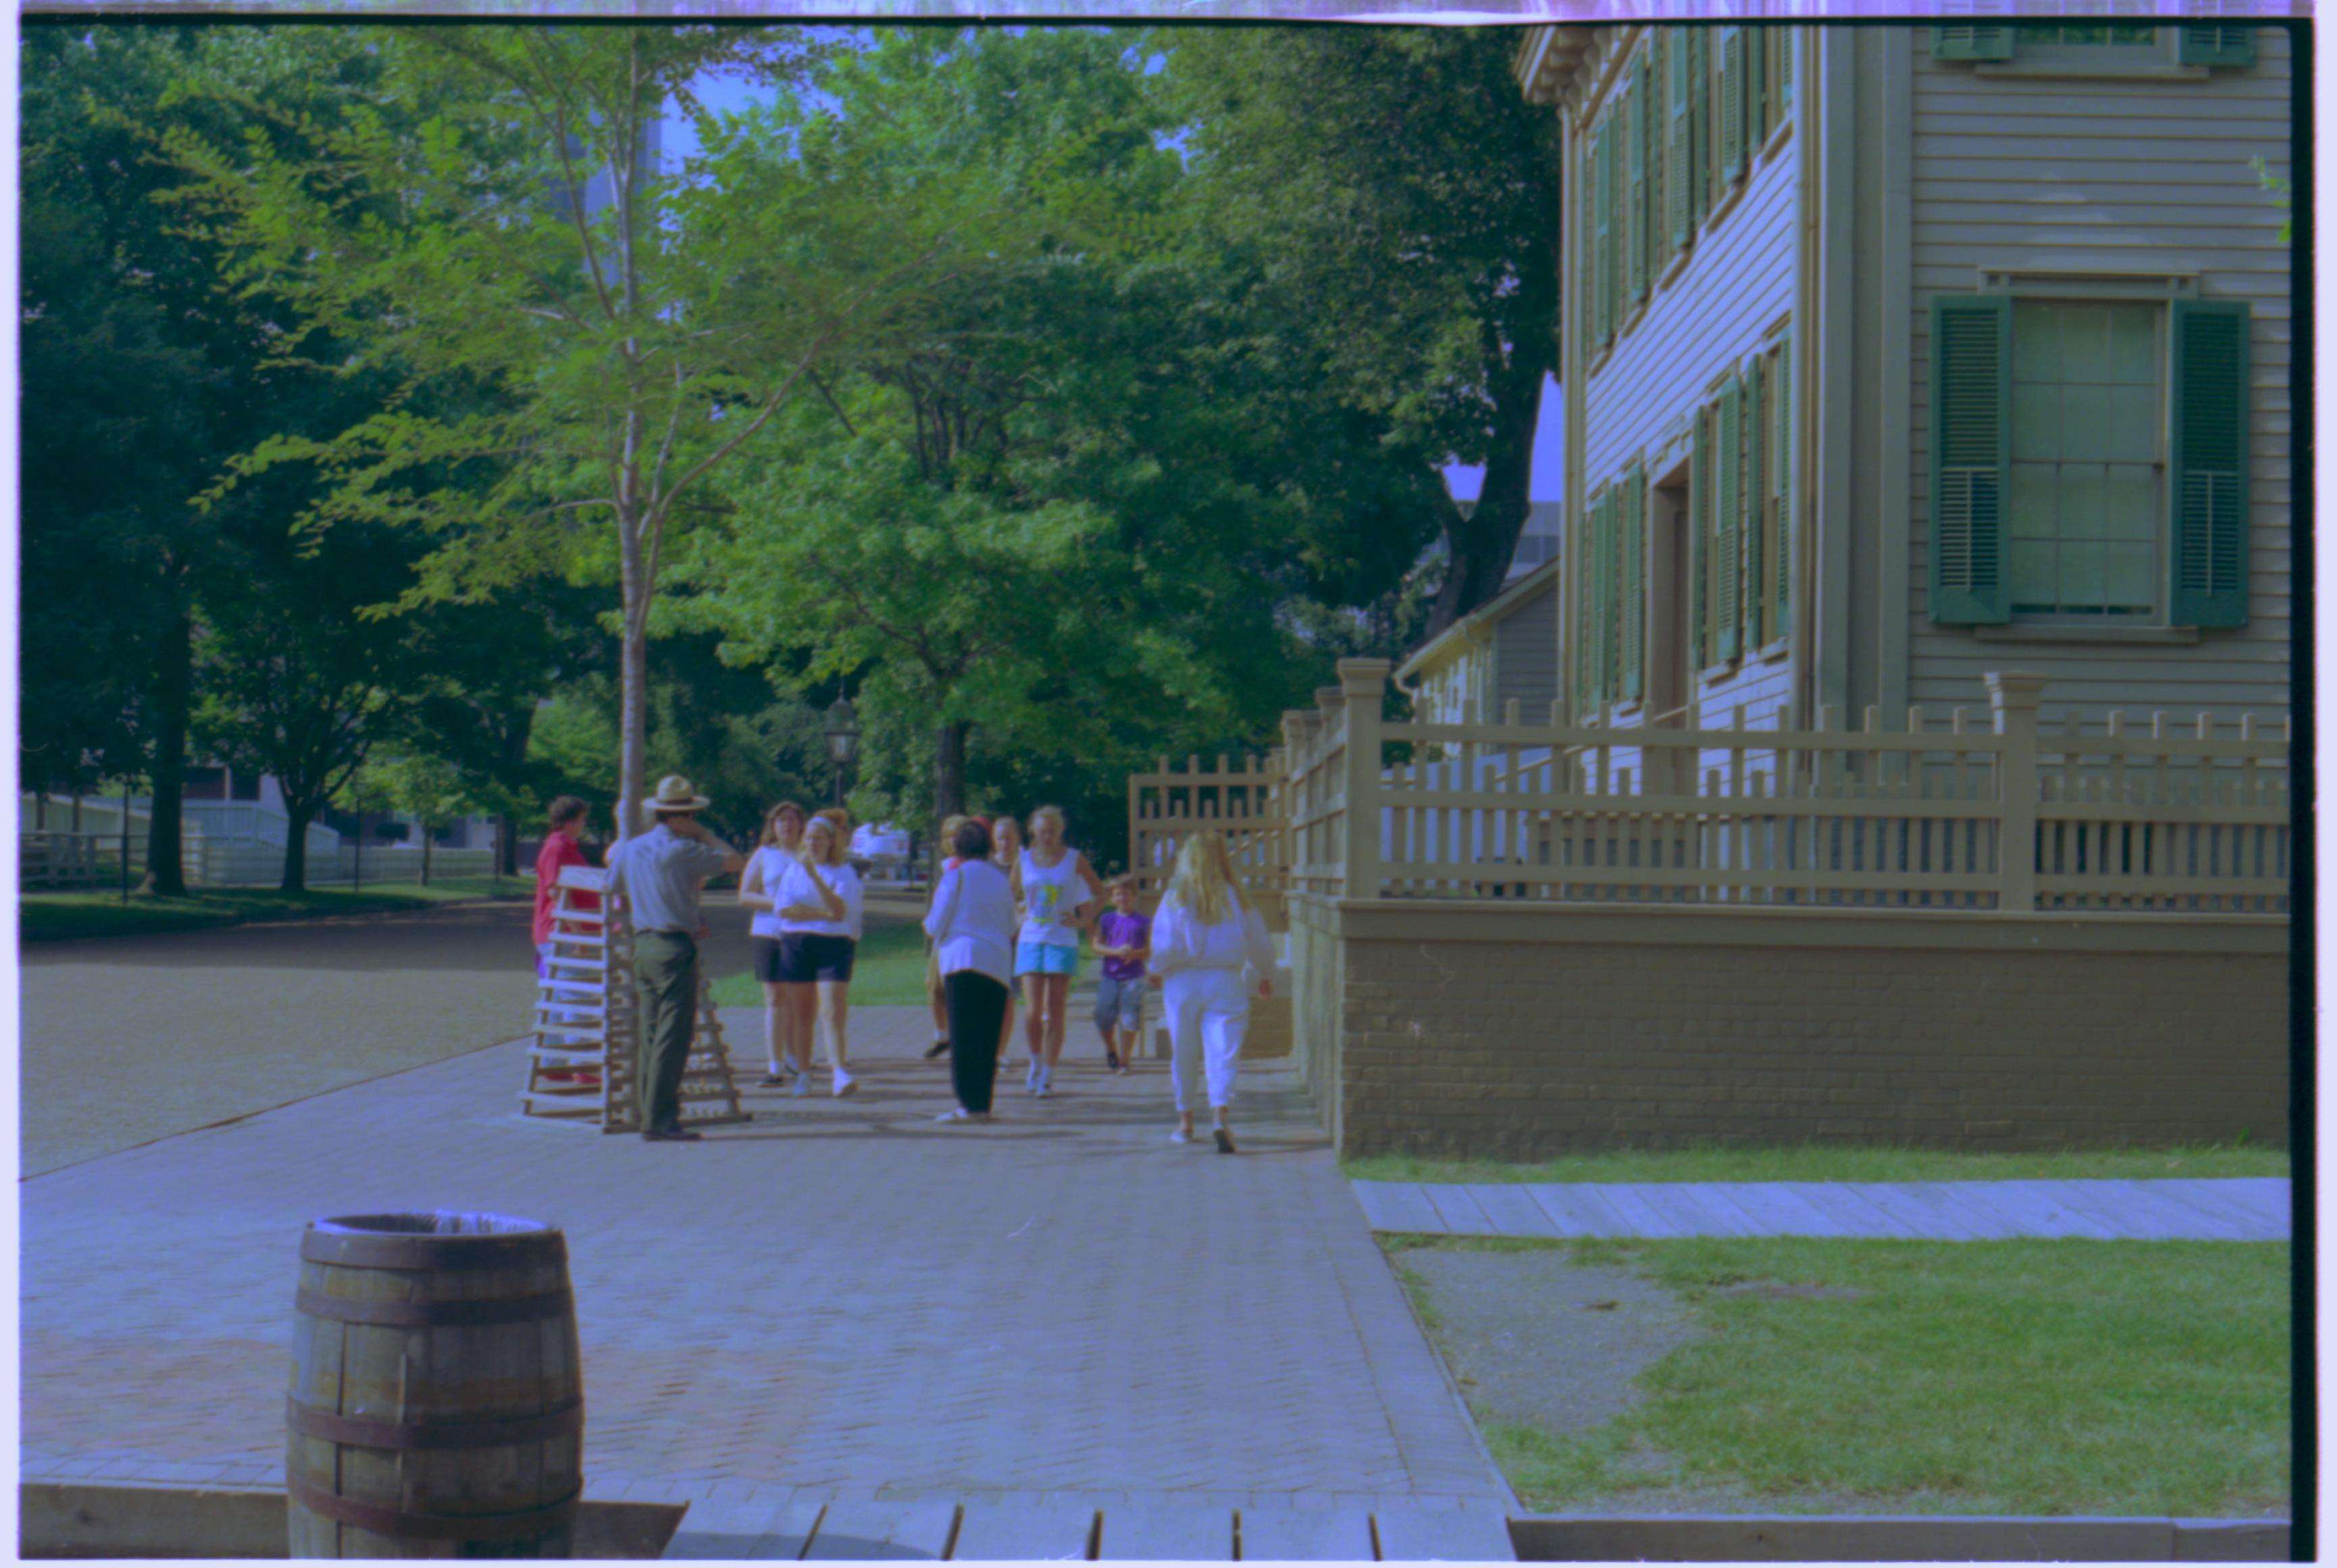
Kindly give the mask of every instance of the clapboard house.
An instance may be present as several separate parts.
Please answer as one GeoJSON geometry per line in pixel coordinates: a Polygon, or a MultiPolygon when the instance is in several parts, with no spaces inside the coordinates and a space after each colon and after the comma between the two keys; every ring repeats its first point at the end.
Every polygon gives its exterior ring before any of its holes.
{"type": "Polygon", "coordinates": [[[2045,714],[2097,722],[2111,710],[2277,719],[2289,709],[2290,247],[2284,232],[2293,96],[2288,33],[2271,27],[2089,21],[1927,26],[1631,25],[1533,29],[1518,57],[1524,91],[1561,118],[1568,199],[1560,252],[1566,495],[1557,620],[1560,687],[1575,712],[1615,725],[1811,725],[1824,710],[1897,728],[1910,706],[1985,706],[1984,671],[2016,668],[2046,677],[2045,714]]]}

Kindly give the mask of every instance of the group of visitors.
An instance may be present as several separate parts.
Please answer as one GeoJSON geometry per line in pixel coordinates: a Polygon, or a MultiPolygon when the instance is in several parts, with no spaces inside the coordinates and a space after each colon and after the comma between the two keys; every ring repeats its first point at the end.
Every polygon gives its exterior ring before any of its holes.
{"type": "MultiPolygon", "coordinates": [[[[1251,991],[1269,996],[1273,954],[1262,917],[1241,902],[1223,835],[1203,832],[1186,840],[1156,918],[1139,913],[1131,876],[1106,884],[1066,838],[1062,812],[1045,806],[1032,814],[1027,845],[1014,819],[953,815],[944,825],[944,864],[923,926],[930,940],[927,983],[935,1034],[928,1059],[948,1054],[956,1105],[937,1120],[949,1125],[989,1120],[1019,999],[1028,1055],[1022,1088],[1035,1098],[1051,1097],[1083,931],[1101,960],[1095,1018],[1110,1071],[1126,1074],[1136,1062],[1148,989],[1161,989],[1169,1026],[1178,1144],[1194,1141],[1198,1079],[1205,1080],[1217,1149],[1236,1152],[1227,1119],[1251,991]]],[[[611,850],[609,888],[628,901],[640,1001],[642,1136],[647,1141],[696,1141],[680,1122],[679,1091],[693,1034],[699,974],[699,946],[709,933],[698,901],[706,879],[741,872],[738,901],[749,910],[754,974],[766,991],[767,1086],[810,1094],[816,1037],[826,1036],[833,1095],[851,1096],[858,1086],[847,1066],[848,989],[863,927],[864,888],[848,861],[849,817],[838,808],[809,813],[790,801],[770,808],[753,853],[741,857],[696,820],[709,803],[683,777],[668,776],[648,803],[653,827],[611,850]]],[[[563,866],[583,863],[584,803],[562,796],[539,862],[535,938],[541,954],[551,952],[551,892],[563,866]]]]}

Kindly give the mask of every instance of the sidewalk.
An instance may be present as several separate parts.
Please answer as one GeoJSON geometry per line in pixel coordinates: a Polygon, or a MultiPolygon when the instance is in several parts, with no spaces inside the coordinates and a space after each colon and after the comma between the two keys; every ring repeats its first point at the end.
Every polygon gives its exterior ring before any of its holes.
{"type": "Polygon", "coordinates": [[[2277,1242],[2290,1239],[2290,1182],[2280,1178],[1903,1183],[1427,1183],[1355,1181],[1351,1184],[1374,1232],[1533,1237],[1589,1237],[1659,1240],[1696,1237],[1802,1237],[1951,1241],[2051,1238],[2154,1241],[2277,1242]]]}
{"type": "MultiPolygon", "coordinates": [[[[712,1130],[699,1144],[654,1144],[519,1118],[520,1047],[501,1045],[35,1177],[22,1183],[23,1476],[230,1486],[280,1485],[284,1378],[298,1235],[314,1216],[446,1206],[542,1217],[567,1229],[585,1359],[588,1495],[781,1509],[936,1501],[1118,1510],[1129,1519],[1163,1507],[1384,1511],[1383,1524],[1433,1508],[1501,1515],[1510,1499],[1378,1251],[1286,1064],[1246,1067],[1236,1117],[1241,1156],[1174,1144],[1165,1063],[1120,1079],[1103,1074],[1080,1018],[1053,1100],[1028,1100],[1009,1071],[999,1126],[952,1129],[930,1122],[948,1103],[944,1064],[924,1062],[921,1009],[865,1008],[855,1015],[856,1097],[796,1100],[750,1088],[754,1125],[712,1130]]],[[[744,1084],[761,1076],[760,1018],[734,1011],[724,1019],[744,1084]]]]}

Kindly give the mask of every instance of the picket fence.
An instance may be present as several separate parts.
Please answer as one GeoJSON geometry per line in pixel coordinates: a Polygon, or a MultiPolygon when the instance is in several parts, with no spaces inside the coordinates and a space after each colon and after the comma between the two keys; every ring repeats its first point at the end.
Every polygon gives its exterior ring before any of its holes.
{"type": "Polygon", "coordinates": [[[2290,871],[2289,726],[2196,716],[2039,721],[2044,678],[2009,671],[1986,677],[1987,709],[1908,710],[1894,729],[1873,708],[1853,730],[1822,709],[1813,728],[1749,726],[1741,709],[1729,728],[1641,728],[1614,724],[1609,715],[1526,724],[1512,702],[1501,725],[1386,722],[1380,712],[1387,663],[1349,659],[1310,711],[1285,715],[1285,745],[1266,759],[1131,776],[1131,862],[1149,891],[1157,887],[1182,834],[1202,826],[1227,832],[1248,884],[1278,903],[1288,891],[1341,896],[2091,912],[2287,913],[2290,871]]]}

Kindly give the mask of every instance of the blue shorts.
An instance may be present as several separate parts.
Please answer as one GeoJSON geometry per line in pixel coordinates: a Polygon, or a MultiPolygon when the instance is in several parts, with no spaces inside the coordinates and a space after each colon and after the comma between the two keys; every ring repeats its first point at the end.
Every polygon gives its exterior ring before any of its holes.
{"type": "Polygon", "coordinates": [[[1142,975],[1121,980],[1106,974],[1100,977],[1098,997],[1094,1018],[1099,1028],[1140,1031],[1143,1024],[1147,982],[1142,975]]]}
{"type": "Polygon", "coordinates": [[[1018,941],[1014,969],[1016,975],[1029,974],[1073,976],[1077,973],[1079,950],[1076,945],[1061,945],[1024,940],[1018,941]]]}

